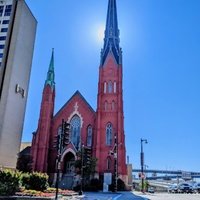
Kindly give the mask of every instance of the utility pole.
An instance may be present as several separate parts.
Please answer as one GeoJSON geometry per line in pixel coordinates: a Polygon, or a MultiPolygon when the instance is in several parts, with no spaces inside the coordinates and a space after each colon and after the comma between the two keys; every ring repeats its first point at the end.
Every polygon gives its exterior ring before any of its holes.
{"type": "Polygon", "coordinates": [[[144,175],[145,177],[144,172],[144,156],[143,147],[143,143],[144,141],[146,145],[148,143],[147,140],[148,139],[141,139],[141,154],[140,158],[141,162],[141,177],[142,183],[141,190],[144,194],[144,175]]]}

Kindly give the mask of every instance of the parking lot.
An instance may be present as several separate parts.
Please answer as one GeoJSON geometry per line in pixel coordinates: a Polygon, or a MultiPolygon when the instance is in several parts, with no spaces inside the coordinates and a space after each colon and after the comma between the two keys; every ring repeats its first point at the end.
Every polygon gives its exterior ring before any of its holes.
{"type": "Polygon", "coordinates": [[[139,195],[148,199],[153,200],[200,200],[200,194],[177,194],[161,193],[148,194],[142,195],[144,194],[138,194],[137,192],[137,195],[139,195]]]}

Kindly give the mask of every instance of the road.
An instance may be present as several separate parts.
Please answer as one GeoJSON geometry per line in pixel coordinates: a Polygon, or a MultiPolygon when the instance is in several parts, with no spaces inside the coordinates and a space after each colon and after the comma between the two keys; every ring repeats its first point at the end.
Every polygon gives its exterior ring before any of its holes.
{"type": "Polygon", "coordinates": [[[136,194],[142,197],[145,197],[150,200],[200,200],[200,194],[173,194],[163,193],[147,194],[143,195],[142,193],[137,193],[133,192],[136,194]]]}
{"type": "Polygon", "coordinates": [[[66,197],[62,199],[64,200],[147,200],[146,197],[137,196],[131,192],[125,192],[113,193],[109,193],[97,192],[95,193],[91,192],[87,193],[87,192],[82,196],[66,197]]]}

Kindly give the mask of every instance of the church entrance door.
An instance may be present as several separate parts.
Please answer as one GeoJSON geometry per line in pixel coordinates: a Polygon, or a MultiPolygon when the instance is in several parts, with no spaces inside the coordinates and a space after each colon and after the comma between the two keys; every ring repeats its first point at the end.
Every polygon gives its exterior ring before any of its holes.
{"type": "Polygon", "coordinates": [[[73,153],[70,152],[66,154],[63,160],[64,166],[63,174],[61,182],[60,187],[64,189],[73,189],[74,182],[75,170],[75,157],[73,153]]]}

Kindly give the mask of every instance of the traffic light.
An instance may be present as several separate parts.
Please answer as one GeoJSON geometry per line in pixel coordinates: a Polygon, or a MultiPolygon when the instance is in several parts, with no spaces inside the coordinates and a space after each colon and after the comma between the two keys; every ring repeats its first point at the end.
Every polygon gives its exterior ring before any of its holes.
{"type": "Polygon", "coordinates": [[[84,150],[84,161],[85,165],[89,165],[91,161],[91,148],[85,147],[84,150]]]}
{"type": "Polygon", "coordinates": [[[53,142],[53,147],[56,148],[57,152],[60,148],[61,142],[61,135],[56,135],[53,142]]]}
{"type": "Polygon", "coordinates": [[[66,122],[64,122],[63,125],[63,131],[64,135],[63,133],[64,140],[63,141],[64,145],[66,145],[70,143],[70,124],[66,122]]]}

